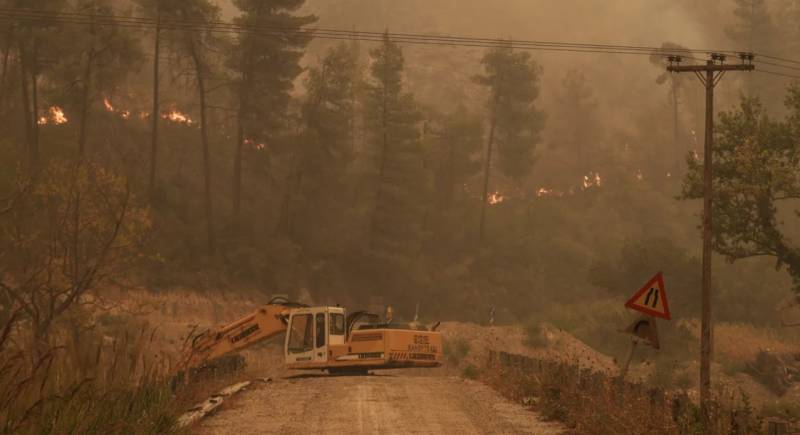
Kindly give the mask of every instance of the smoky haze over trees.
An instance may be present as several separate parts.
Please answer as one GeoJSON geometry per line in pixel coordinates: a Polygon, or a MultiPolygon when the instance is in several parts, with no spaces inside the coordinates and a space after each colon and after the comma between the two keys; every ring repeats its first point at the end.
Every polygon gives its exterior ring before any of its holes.
{"type": "MultiPolygon", "coordinates": [[[[675,197],[695,198],[703,117],[701,87],[691,78],[665,74],[662,56],[537,52],[521,48],[514,38],[647,45],[678,53],[683,47],[751,49],[789,58],[797,33],[796,6],[782,1],[655,2],[633,6],[624,1],[596,2],[573,0],[553,10],[534,10],[528,2],[510,1],[502,6],[483,1],[249,0],[24,1],[0,0],[0,7],[86,14],[84,22],[0,21],[1,198],[11,198],[3,232],[14,228],[16,198],[30,199],[42,183],[97,183],[99,171],[126,182],[112,193],[148,215],[134,257],[117,281],[157,290],[188,286],[213,292],[254,291],[261,295],[309,296],[316,302],[362,307],[375,297],[396,305],[400,317],[411,317],[418,301],[424,316],[483,320],[494,305],[501,321],[521,321],[546,305],[570,306],[590,298],[615,298],[630,290],[606,274],[615,268],[641,274],[631,281],[643,280],[655,270],[699,276],[699,268],[688,267],[699,253],[696,203],[675,197]],[[393,40],[392,31],[498,37],[506,41],[490,48],[408,45],[393,40]],[[379,42],[321,40],[296,30],[315,26],[385,32],[379,42]],[[158,18],[159,30],[107,22],[111,14],[158,18]],[[213,32],[208,26],[224,19],[269,32],[213,32]],[[638,263],[649,245],[658,245],[666,260],[638,263]]],[[[772,261],[744,258],[765,253],[797,275],[795,193],[790,174],[796,173],[793,103],[784,105],[789,79],[755,74],[725,81],[719,92],[722,115],[720,164],[745,170],[757,161],[738,162],[740,147],[764,146],[764,155],[752,151],[766,173],[721,171],[720,229],[716,250],[737,264],[718,263],[720,286],[740,302],[719,314],[768,322],[772,308],[747,312],[748,303],[768,306],[789,294],[790,274],[772,271],[772,261]],[[742,95],[755,99],[738,107],[742,95]]],[[[677,299],[696,293],[696,280],[687,279],[671,290],[677,299]]],[[[25,278],[10,268],[0,278],[18,286],[25,278]]],[[[71,222],[82,222],[82,195],[77,194],[71,222]]],[[[14,249],[34,248],[9,242],[14,249]]]]}

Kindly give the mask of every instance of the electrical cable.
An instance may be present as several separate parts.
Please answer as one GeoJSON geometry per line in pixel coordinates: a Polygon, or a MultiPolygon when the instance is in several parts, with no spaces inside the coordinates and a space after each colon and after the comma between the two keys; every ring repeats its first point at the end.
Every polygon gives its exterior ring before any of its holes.
{"type": "MultiPolygon", "coordinates": [[[[159,20],[143,17],[45,11],[37,10],[0,8],[0,19],[14,19],[28,22],[47,21],[63,24],[114,26],[143,29],[154,29],[158,27],[169,30],[204,31],[239,34],[248,33],[269,36],[297,36],[321,39],[381,42],[385,33],[310,27],[306,28],[273,26],[262,24],[257,25],[211,21],[164,19],[159,20]]],[[[517,49],[609,54],[672,55],[679,53],[738,53],[730,50],[694,50],[686,48],[676,48],[668,49],[656,47],[540,41],[479,38],[444,35],[430,35],[384,32],[396,43],[461,47],[489,48],[509,43],[517,49]]],[[[681,56],[688,59],[701,60],[690,56],[681,56]]]]}

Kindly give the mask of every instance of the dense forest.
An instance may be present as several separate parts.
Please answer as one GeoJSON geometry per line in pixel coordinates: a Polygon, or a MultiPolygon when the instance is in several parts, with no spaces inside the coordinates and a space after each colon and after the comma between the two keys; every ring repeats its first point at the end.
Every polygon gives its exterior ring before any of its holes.
{"type": "MultiPolygon", "coordinates": [[[[54,20],[45,16],[2,22],[2,177],[5,280],[15,289],[60,261],[59,284],[77,297],[98,284],[143,287],[158,291],[180,286],[218,292],[245,290],[354,305],[379,297],[398,306],[405,317],[419,301],[428,315],[481,320],[493,305],[509,320],[523,319],[542,305],[619,295],[654,270],[665,269],[677,299],[696,293],[698,203],[676,199],[695,197],[692,175],[701,156],[702,103],[695,78],[665,74],[662,53],[634,58],[555,59],[552,66],[538,53],[514,48],[513,39],[490,49],[401,46],[387,32],[382,43],[320,40],[297,30],[321,25],[372,29],[389,18],[401,30],[436,32],[461,31],[470,24],[433,18],[452,12],[456,2],[438,2],[428,8],[408,2],[269,2],[238,0],[222,5],[200,0],[114,2],[50,0],[18,2],[6,0],[2,7],[78,14],[80,20],[54,20]],[[213,24],[230,17],[241,26],[269,25],[284,33],[220,32],[208,26],[151,28],[115,21],[127,16],[213,24]],[[627,85],[641,90],[640,77],[648,88],[646,97],[622,91],[627,85]],[[640,79],[614,81],[632,68],[640,79]]],[[[774,259],[719,266],[718,293],[737,295],[724,311],[755,320],[759,315],[748,309],[755,300],[777,303],[790,287],[786,274],[768,272],[775,259],[797,276],[797,249],[787,240],[767,253],[734,244],[761,243],[735,233],[718,242],[719,252],[732,260],[763,253],[774,259]]],[[[708,35],[704,41],[783,55],[790,52],[797,26],[785,17],[796,12],[789,4],[741,1],[695,10],[697,21],[728,8],[729,20],[723,35],[708,35]]],[[[756,74],[725,82],[723,137],[771,114],[763,128],[795,128],[794,98],[782,105],[789,81],[756,74]]],[[[775,205],[772,228],[745,228],[790,238],[797,226],[775,205]]],[[[777,155],[767,162],[792,172],[797,161],[777,155]]],[[[479,2],[457,3],[471,12],[493,9],[479,2]]],[[[776,187],[796,197],[796,178],[776,187]]],[[[492,14],[481,25],[492,29],[492,14]]],[[[664,41],[664,50],[682,46],[664,41]]],[[[732,148],[746,138],[730,138],[732,148]]],[[[762,135],[758,124],[747,131],[762,135]]]]}

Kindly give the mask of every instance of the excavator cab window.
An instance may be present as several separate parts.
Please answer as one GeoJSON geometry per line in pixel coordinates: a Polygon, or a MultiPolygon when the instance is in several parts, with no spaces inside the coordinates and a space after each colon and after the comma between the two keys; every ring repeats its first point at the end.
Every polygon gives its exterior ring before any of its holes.
{"type": "Polygon", "coordinates": [[[330,313],[330,335],[344,335],[345,329],[344,315],[339,313],[330,313]]]}
{"type": "Polygon", "coordinates": [[[302,353],[307,352],[313,349],[313,319],[311,314],[302,314],[292,316],[291,328],[289,333],[288,352],[291,353],[302,353]]]}
{"type": "Polygon", "coordinates": [[[326,332],[325,317],[325,313],[317,313],[315,317],[316,329],[316,348],[320,348],[325,346],[326,340],[326,332]]]}

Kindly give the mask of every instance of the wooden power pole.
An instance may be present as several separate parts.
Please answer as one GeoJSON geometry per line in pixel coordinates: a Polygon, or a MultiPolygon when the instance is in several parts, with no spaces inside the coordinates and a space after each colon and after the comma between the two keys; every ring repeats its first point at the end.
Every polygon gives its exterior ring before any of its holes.
{"type": "Polygon", "coordinates": [[[713,188],[712,183],[713,168],[712,164],[714,131],[714,89],[727,71],[753,71],[755,67],[752,63],[753,53],[740,53],[741,64],[725,64],[726,57],[722,54],[712,53],[710,58],[705,65],[680,65],[681,56],[668,56],[670,64],[666,69],[670,72],[677,73],[694,72],[706,88],[706,107],[704,156],[703,223],[702,286],[701,352],[700,371],[700,391],[701,413],[705,422],[708,417],[711,381],[710,374],[711,342],[712,336],[711,295],[712,232],[713,228],[712,211],[713,188]]]}

